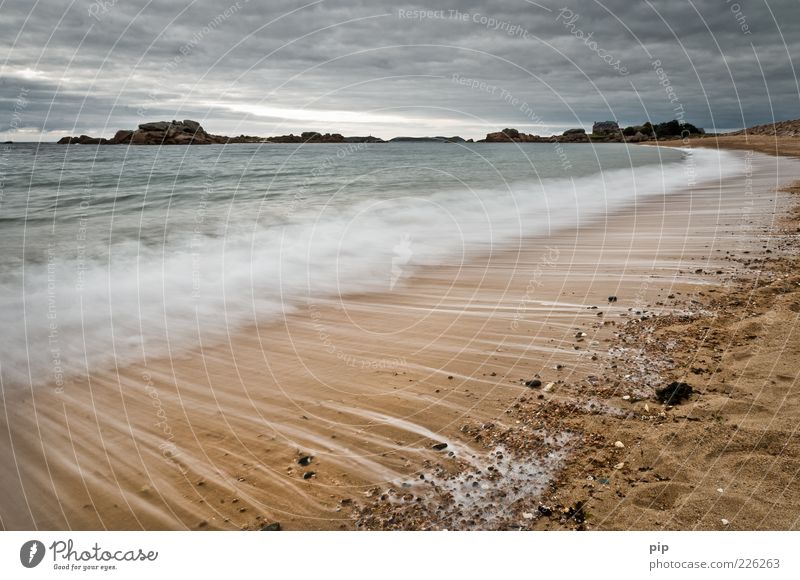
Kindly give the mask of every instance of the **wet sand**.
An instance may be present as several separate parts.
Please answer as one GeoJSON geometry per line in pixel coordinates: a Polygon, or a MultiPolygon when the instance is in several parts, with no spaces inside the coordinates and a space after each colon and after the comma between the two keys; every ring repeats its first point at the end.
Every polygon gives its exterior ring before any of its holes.
{"type": "Polygon", "coordinates": [[[604,529],[717,528],[726,512],[729,527],[796,530],[798,498],[789,471],[800,464],[791,436],[800,416],[794,391],[797,382],[795,313],[772,320],[765,339],[755,327],[742,339],[739,328],[772,311],[767,301],[724,310],[712,301],[755,286],[775,259],[787,252],[777,219],[790,215],[794,194],[775,192],[780,185],[800,179],[800,162],[743,152],[752,168],[747,176],[644,201],[575,227],[454,260],[454,264],[403,272],[398,284],[384,292],[308,302],[279,322],[233,332],[222,344],[210,344],[200,331],[194,350],[69,381],[61,394],[48,385],[4,392],[0,446],[1,524],[4,529],[257,529],[274,522],[284,529],[540,529],[582,527],[604,529]],[[654,389],[684,379],[699,391],[688,403],[668,409],[653,400],[654,389]],[[714,344],[682,342],[679,336],[724,322],[714,344]],[[755,354],[741,355],[743,339],[759,346],[755,354]],[[712,357],[720,370],[693,374],[691,368],[711,368],[712,357]],[[700,366],[700,348],[713,348],[700,366]]]}

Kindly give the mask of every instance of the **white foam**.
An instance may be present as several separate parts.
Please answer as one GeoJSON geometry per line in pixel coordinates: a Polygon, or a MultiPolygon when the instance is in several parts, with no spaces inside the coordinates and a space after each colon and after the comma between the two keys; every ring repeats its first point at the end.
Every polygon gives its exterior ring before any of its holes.
{"type": "Polygon", "coordinates": [[[413,268],[426,264],[457,263],[475,250],[487,250],[522,236],[539,235],[586,220],[642,198],[687,188],[687,181],[710,182],[743,170],[741,158],[713,150],[686,151],[683,162],[619,170],[573,179],[553,179],[480,190],[408,191],[405,195],[343,204],[306,205],[289,215],[260,220],[258,226],[217,236],[172,241],[163,246],[133,242],[113,245],[105,256],[80,264],[70,260],[26,265],[24,270],[5,277],[0,287],[0,324],[4,330],[0,353],[4,385],[29,381],[56,384],[58,372],[85,374],[90,369],[142,360],[144,356],[171,355],[196,345],[199,328],[205,345],[214,338],[224,340],[228,333],[245,325],[275,321],[308,299],[356,291],[398,291],[413,268]]]}

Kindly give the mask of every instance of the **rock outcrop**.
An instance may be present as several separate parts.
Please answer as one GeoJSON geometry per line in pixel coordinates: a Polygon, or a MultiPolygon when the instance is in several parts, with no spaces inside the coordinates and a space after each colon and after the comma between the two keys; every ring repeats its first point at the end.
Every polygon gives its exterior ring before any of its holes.
{"type": "Polygon", "coordinates": [[[481,142],[497,143],[495,142],[547,142],[551,139],[546,137],[541,137],[537,135],[522,133],[515,129],[511,128],[506,128],[501,131],[487,134],[485,139],[481,142]]]}
{"type": "Polygon", "coordinates": [[[337,133],[304,132],[299,135],[292,134],[274,137],[262,137],[243,135],[236,137],[208,134],[197,121],[190,120],[178,121],[177,120],[141,123],[136,130],[119,130],[112,139],[90,137],[86,135],[75,137],[65,137],[59,140],[57,144],[78,144],[95,145],[104,144],[147,145],[177,145],[255,143],[386,143],[382,139],[371,136],[346,137],[337,133]]]}
{"type": "Polygon", "coordinates": [[[59,144],[121,144],[144,145],[172,145],[195,144],[219,144],[229,142],[229,137],[213,135],[206,132],[198,122],[190,120],[178,121],[167,121],[151,122],[140,124],[136,130],[118,130],[112,139],[95,138],[84,135],[77,137],[65,137],[58,141],[59,144]]]}
{"type": "Polygon", "coordinates": [[[464,143],[468,141],[459,136],[447,137],[443,136],[425,137],[409,137],[401,136],[390,139],[389,142],[432,142],[455,143],[464,143]]]}
{"type": "Polygon", "coordinates": [[[563,132],[561,136],[553,136],[551,140],[564,143],[582,143],[589,142],[590,139],[585,130],[581,128],[576,128],[574,129],[569,129],[563,132]]]}
{"type": "Polygon", "coordinates": [[[346,137],[337,133],[329,134],[331,133],[322,134],[318,132],[304,132],[299,135],[290,134],[281,136],[269,137],[263,140],[266,142],[275,143],[338,143],[385,143],[385,141],[379,138],[371,136],[361,137],[346,137]]]}
{"type": "Polygon", "coordinates": [[[489,143],[506,142],[548,143],[559,142],[567,143],[576,142],[590,142],[590,136],[582,129],[572,129],[565,131],[562,135],[542,136],[531,134],[526,134],[512,128],[506,128],[499,132],[491,133],[487,134],[485,139],[480,141],[489,143]]]}
{"type": "Polygon", "coordinates": [[[78,137],[64,137],[59,140],[56,144],[78,144],[87,145],[108,144],[112,142],[108,139],[102,138],[94,138],[86,135],[82,135],[78,137]]]}
{"type": "Polygon", "coordinates": [[[163,121],[140,124],[137,130],[132,132],[124,131],[118,131],[111,143],[142,145],[219,144],[228,142],[227,137],[208,134],[198,122],[190,120],[174,121],[168,122],[163,121]]]}
{"type": "MultiPolygon", "coordinates": [[[[136,130],[120,130],[110,139],[81,135],[77,137],[65,137],[59,140],[59,144],[103,145],[108,144],[147,145],[229,144],[240,143],[286,143],[295,144],[318,143],[387,143],[382,139],[372,136],[362,136],[346,137],[338,133],[321,133],[313,131],[270,137],[242,135],[232,137],[208,134],[197,121],[190,120],[178,121],[173,120],[141,123],[136,130]]],[[[525,142],[540,143],[635,142],[682,137],[686,135],[703,135],[703,130],[685,122],[673,121],[652,125],[648,122],[640,126],[630,126],[621,131],[616,121],[595,122],[591,135],[581,128],[568,129],[560,135],[542,136],[524,133],[514,128],[506,128],[501,131],[489,133],[479,142],[496,143],[525,142]]],[[[746,131],[750,134],[789,136],[800,136],[800,120],[755,127],[746,131]]],[[[472,143],[458,136],[449,137],[436,136],[432,137],[395,137],[391,142],[413,142],[472,143]]],[[[744,134],[741,130],[730,135],[744,134]]]]}

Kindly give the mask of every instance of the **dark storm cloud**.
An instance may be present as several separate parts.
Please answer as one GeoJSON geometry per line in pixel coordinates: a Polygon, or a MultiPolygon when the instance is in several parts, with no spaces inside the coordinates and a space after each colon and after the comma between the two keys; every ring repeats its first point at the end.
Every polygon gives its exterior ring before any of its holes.
{"type": "Polygon", "coordinates": [[[160,2],[108,0],[32,4],[17,0],[0,4],[0,31],[3,65],[0,74],[0,132],[11,138],[51,138],[72,133],[105,134],[153,119],[196,118],[214,132],[264,134],[313,129],[377,135],[455,133],[476,137],[491,129],[510,124],[542,132],[614,118],[624,123],[672,118],[679,114],[699,126],[725,128],[798,117],[798,83],[791,55],[800,54],[800,8],[795,0],[756,2],[665,0],[454,1],[407,4],[387,1],[343,1],[303,2],[243,0],[160,2]]]}

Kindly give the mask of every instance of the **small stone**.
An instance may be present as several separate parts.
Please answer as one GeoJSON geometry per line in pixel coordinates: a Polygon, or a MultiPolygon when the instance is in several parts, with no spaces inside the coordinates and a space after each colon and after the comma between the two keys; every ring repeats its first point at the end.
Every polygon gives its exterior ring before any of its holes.
{"type": "Polygon", "coordinates": [[[623,400],[628,401],[631,399],[630,395],[626,395],[622,397],[623,400]]]}
{"type": "Polygon", "coordinates": [[[614,467],[615,470],[619,470],[623,468],[625,465],[625,463],[623,462],[616,464],[614,467]]]}
{"type": "Polygon", "coordinates": [[[541,505],[537,508],[539,513],[543,516],[547,517],[551,515],[552,515],[552,509],[549,507],[542,505],[541,505]]]}
{"type": "Polygon", "coordinates": [[[308,466],[312,461],[313,457],[309,455],[305,456],[304,456],[299,459],[298,459],[297,463],[302,466],[308,466]]]}
{"type": "Polygon", "coordinates": [[[432,444],[431,448],[438,451],[442,451],[448,447],[448,443],[437,443],[433,445],[432,444]]]}
{"type": "Polygon", "coordinates": [[[729,520],[723,518],[722,520],[721,518],[721,523],[725,526],[729,525],[729,520]]]}
{"type": "Polygon", "coordinates": [[[523,512],[522,517],[527,520],[531,520],[534,518],[534,514],[529,512],[523,512]]]}
{"type": "Polygon", "coordinates": [[[281,524],[277,522],[273,522],[265,525],[260,528],[260,531],[280,531],[283,529],[282,528],[281,524]]]}
{"type": "Polygon", "coordinates": [[[541,386],[542,385],[542,381],[538,379],[533,379],[525,382],[525,386],[529,387],[530,388],[537,388],[541,386]]]}
{"type": "Polygon", "coordinates": [[[719,493],[723,493],[724,491],[724,489],[722,488],[717,488],[716,492],[717,491],[719,493]]]}
{"type": "Polygon", "coordinates": [[[548,382],[543,389],[544,392],[551,392],[553,389],[555,385],[556,384],[552,382],[548,382]]]}
{"type": "Polygon", "coordinates": [[[315,476],[316,474],[316,472],[312,471],[308,471],[303,474],[303,479],[306,480],[307,480],[315,476]]]}
{"type": "Polygon", "coordinates": [[[617,302],[618,299],[617,296],[613,295],[608,297],[608,303],[617,302]]]}
{"type": "Polygon", "coordinates": [[[679,405],[684,399],[688,399],[692,395],[693,391],[692,387],[686,383],[676,381],[661,389],[656,390],[656,398],[662,403],[668,405],[679,405]]]}
{"type": "Polygon", "coordinates": [[[620,449],[625,448],[625,444],[620,441],[616,441],[614,444],[615,447],[620,449]]]}

